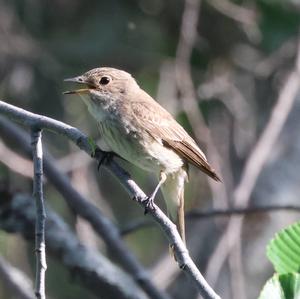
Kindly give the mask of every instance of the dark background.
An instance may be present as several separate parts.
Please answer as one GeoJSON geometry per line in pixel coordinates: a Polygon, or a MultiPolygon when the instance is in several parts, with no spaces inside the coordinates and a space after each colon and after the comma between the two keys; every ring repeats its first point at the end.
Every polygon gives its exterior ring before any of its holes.
{"type": "MultiPolygon", "coordinates": [[[[245,174],[245,166],[269,120],[274,106],[291,71],[295,68],[298,48],[300,15],[299,1],[293,0],[230,1],[226,0],[200,1],[143,0],[129,1],[82,1],[78,0],[26,1],[1,1],[0,2],[0,97],[10,103],[28,110],[60,120],[78,128],[97,140],[97,127],[79,98],[72,96],[63,96],[62,92],[70,88],[63,80],[99,66],[110,66],[126,70],[132,74],[143,88],[172,113],[197,141],[223,179],[223,184],[217,184],[191,166],[190,181],[186,188],[187,211],[234,207],[237,187],[245,174]]],[[[265,255],[266,242],[279,230],[299,218],[296,213],[281,211],[270,213],[259,213],[246,216],[241,234],[230,248],[227,242],[219,244],[229,218],[187,218],[187,244],[193,259],[222,298],[255,298],[273,270],[265,255]]],[[[127,195],[111,174],[103,169],[98,174],[96,163],[63,137],[44,132],[44,146],[56,159],[57,166],[68,175],[77,189],[94,203],[122,229],[135,221],[144,219],[143,212],[127,195]]],[[[250,205],[295,204],[299,201],[300,131],[300,107],[298,96],[278,139],[267,155],[266,164],[259,171],[250,199],[250,205]]],[[[165,289],[175,298],[199,298],[192,284],[178,269],[168,253],[167,241],[157,226],[151,226],[134,231],[123,237],[140,262],[148,268],[154,281],[160,288],[165,289]]],[[[17,164],[14,155],[19,155],[11,140],[0,137],[0,183],[8,191],[31,193],[32,186],[30,161],[22,159],[17,164]]],[[[45,199],[74,228],[82,242],[106,254],[105,244],[94,234],[89,225],[72,212],[51,184],[45,182],[45,199]]],[[[70,275],[58,261],[48,257],[47,292],[53,298],[94,298],[88,291],[76,285],[70,275]]],[[[0,231],[0,253],[8,261],[34,278],[32,246],[17,235],[0,231]]],[[[120,161],[147,194],[151,191],[156,182],[155,177],[120,161]]],[[[15,298],[6,286],[0,278],[0,298],[15,298]]],[[[160,197],[157,202],[164,209],[164,204],[160,197]]]]}

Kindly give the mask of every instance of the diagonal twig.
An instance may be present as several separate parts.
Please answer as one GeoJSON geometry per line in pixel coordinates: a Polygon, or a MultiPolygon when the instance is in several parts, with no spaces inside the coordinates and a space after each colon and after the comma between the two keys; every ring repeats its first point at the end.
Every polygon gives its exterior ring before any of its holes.
{"type": "MultiPolygon", "coordinates": [[[[149,214],[160,226],[164,232],[170,244],[174,249],[176,259],[180,268],[193,280],[199,291],[205,299],[216,298],[220,298],[208,284],[190,257],[187,250],[180,237],[176,227],[162,211],[155,204],[155,209],[150,209],[149,214]]],[[[65,136],[86,152],[90,154],[94,154],[94,150],[90,144],[88,138],[77,129],[63,123],[44,116],[38,115],[19,108],[4,102],[0,101],[0,114],[10,118],[29,127],[36,126],[40,128],[52,131],[65,136]]],[[[145,201],[146,195],[132,179],[128,173],[115,162],[112,160],[104,166],[116,176],[121,184],[129,194],[133,198],[145,209],[148,203],[145,201]]],[[[93,205],[93,210],[88,210],[94,217],[98,217],[99,209],[98,212],[93,205]]],[[[82,210],[82,206],[80,210],[76,211],[79,215],[83,215],[87,212],[82,210]]],[[[78,199],[79,194],[75,195],[78,199]]],[[[0,121],[1,125],[4,123],[0,121]]]]}
{"type": "Polygon", "coordinates": [[[8,147],[0,140],[0,161],[5,165],[11,170],[21,175],[30,178],[34,177],[33,176],[33,170],[32,161],[29,160],[22,157],[14,151],[12,150],[8,147]]]}
{"type": "MultiPolygon", "coordinates": [[[[71,227],[56,213],[51,208],[46,205],[47,216],[46,233],[47,250],[50,256],[55,257],[71,275],[71,282],[75,282],[83,287],[97,298],[104,296],[108,299],[149,299],[130,275],[121,269],[101,253],[80,242],[71,227]]],[[[27,194],[19,193],[9,194],[4,201],[4,190],[0,190],[0,228],[8,233],[20,234],[25,239],[29,242],[34,242],[35,237],[34,232],[36,217],[33,198],[27,194]]],[[[15,291],[25,293],[26,289],[30,289],[24,275],[20,277],[16,270],[9,276],[15,275],[7,285],[13,284],[15,291]],[[22,283],[22,287],[17,285],[22,283]]],[[[22,299],[34,299],[34,293],[32,289],[32,296],[23,298],[22,296],[16,297],[22,299]]],[[[2,262],[0,257],[0,274],[2,277],[2,262]]],[[[9,280],[4,277],[5,281],[9,280]]],[[[9,271],[8,275],[13,271],[9,271]]]]}
{"type": "MultiPolygon", "coordinates": [[[[269,120],[257,143],[247,161],[240,181],[233,194],[235,207],[236,206],[243,208],[247,207],[250,199],[250,196],[254,188],[259,175],[264,166],[267,161],[271,151],[289,115],[300,89],[300,40],[299,42],[298,55],[296,59],[296,63],[294,69],[287,78],[279,94],[278,99],[273,109],[269,120]]],[[[236,216],[231,218],[213,254],[210,262],[207,268],[207,275],[212,284],[214,285],[216,281],[215,273],[219,273],[223,264],[228,254],[230,253],[241,233],[243,222],[243,216],[236,216]]]]}
{"type": "Polygon", "coordinates": [[[20,299],[35,299],[33,287],[31,283],[31,281],[27,275],[18,269],[13,266],[8,262],[1,256],[0,257],[0,277],[2,282],[3,280],[4,285],[8,287],[15,296],[20,299]]]}
{"type": "MultiPolygon", "coordinates": [[[[208,159],[216,169],[217,173],[221,172],[222,165],[220,155],[214,143],[209,129],[206,124],[202,115],[199,111],[198,103],[192,76],[192,72],[190,62],[193,50],[198,34],[197,26],[199,22],[199,16],[201,5],[201,0],[185,0],[184,10],[182,17],[180,34],[176,52],[175,65],[176,84],[181,95],[180,102],[185,113],[191,125],[197,141],[203,141],[207,147],[207,153],[208,159]]],[[[227,205],[228,199],[226,193],[225,184],[217,184],[211,180],[208,180],[209,185],[213,194],[214,203],[227,205]]]]}
{"type": "MultiPolygon", "coordinates": [[[[157,289],[150,279],[148,274],[136,259],[119,236],[119,232],[115,226],[96,206],[92,204],[73,188],[67,176],[61,173],[57,168],[52,158],[48,155],[44,154],[44,170],[47,177],[62,195],[68,204],[76,213],[89,222],[97,233],[103,238],[107,245],[115,254],[121,265],[129,272],[144,291],[153,299],[169,299],[168,295],[157,289]]],[[[0,130],[2,135],[6,137],[14,140],[18,147],[24,151],[27,155],[31,156],[31,147],[28,139],[26,133],[15,125],[4,118],[0,117],[0,130]]],[[[78,130],[62,123],[26,111],[16,107],[15,108],[27,113],[36,120],[40,120],[52,123],[49,127],[54,128],[58,127],[62,130],[58,123],[65,126],[75,140],[78,136],[78,143],[88,151],[93,151],[86,137],[78,130]]],[[[40,123],[38,127],[43,127],[40,123]]]]}

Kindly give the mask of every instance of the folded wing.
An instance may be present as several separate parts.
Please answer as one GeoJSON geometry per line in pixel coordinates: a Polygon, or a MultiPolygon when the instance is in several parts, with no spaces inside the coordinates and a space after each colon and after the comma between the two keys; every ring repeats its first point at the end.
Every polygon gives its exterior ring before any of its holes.
{"type": "MultiPolygon", "coordinates": [[[[162,107],[149,96],[146,101],[140,101],[132,102],[131,105],[132,112],[137,121],[141,122],[142,127],[155,139],[160,142],[165,146],[173,150],[186,161],[197,167],[216,181],[220,181],[220,179],[214,170],[209,164],[204,154],[200,149],[195,142],[189,135],[163,107],[162,107]]],[[[146,99],[144,95],[142,99],[146,99]]]]}

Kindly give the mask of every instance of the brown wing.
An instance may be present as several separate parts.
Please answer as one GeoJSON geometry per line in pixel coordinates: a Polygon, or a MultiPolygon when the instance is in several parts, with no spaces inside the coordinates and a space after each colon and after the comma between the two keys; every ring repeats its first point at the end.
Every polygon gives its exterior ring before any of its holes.
{"type": "Polygon", "coordinates": [[[131,102],[132,113],[150,135],[155,139],[173,150],[185,160],[191,163],[217,181],[221,181],[209,164],[203,152],[199,148],[193,139],[188,134],[163,107],[162,107],[144,92],[143,97],[147,96],[146,101],[141,101],[131,102]]]}

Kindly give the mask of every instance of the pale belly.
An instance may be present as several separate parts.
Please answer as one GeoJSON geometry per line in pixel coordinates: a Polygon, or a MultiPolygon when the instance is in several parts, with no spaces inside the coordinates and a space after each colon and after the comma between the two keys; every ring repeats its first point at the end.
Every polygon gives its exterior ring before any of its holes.
{"type": "Polygon", "coordinates": [[[152,138],[150,135],[146,135],[142,139],[139,134],[130,132],[124,128],[120,128],[110,122],[103,122],[99,124],[100,134],[106,144],[111,150],[119,155],[123,158],[136,166],[148,171],[158,173],[162,170],[168,173],[173,173],[178,171],[183,165],[182,159],[173,151],[165,147],[160,143],[152,138]]]}

